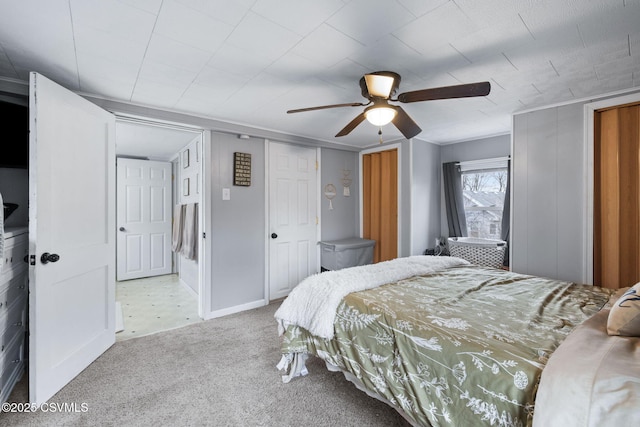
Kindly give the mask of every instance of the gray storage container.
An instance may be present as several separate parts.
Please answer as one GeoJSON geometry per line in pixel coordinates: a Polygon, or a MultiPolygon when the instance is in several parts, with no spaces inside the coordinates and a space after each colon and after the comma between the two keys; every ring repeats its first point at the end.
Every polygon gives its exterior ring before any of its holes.
{"type": "Polygon", "coordinates": [[[336,270],[348,267],[370,264],[373,262],[373,253],[375,244],[375,240],[354,237],[331,241],[322,241],[318,243],[321,245],[321,266],[323,270],[336,270]]]}

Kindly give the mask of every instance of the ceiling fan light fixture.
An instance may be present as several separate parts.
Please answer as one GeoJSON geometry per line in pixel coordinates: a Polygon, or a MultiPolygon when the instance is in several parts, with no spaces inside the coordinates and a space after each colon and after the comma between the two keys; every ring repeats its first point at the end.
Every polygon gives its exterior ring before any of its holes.
{"type": "Polygon", "coordinates": [[[367,109],[364,114],[367,120],[372,124],[376,126],[383,126],[389,123],[394,119],[398,112],[393,108],[389,106],[375,106],[367,109]]]}
{"type": "Polygon", "coordinates": [[[393,77],[389,76],[373,74],[368,74],[364,76],[367,88],[370,95],[375,97],[388,98],[391,93],[395,79],[393,77]]]}
{"type": "Polygon", "coordinates": [[[349,103],[326,105],[290,110],[286,113],[294,113],[342,107],[354,107],[365,106],[364,111],[360,113],[334,136],[339,137],[347,135],[365,120],[380,128],[391,122],[402,134],[406,139],[410,139],[419,134],[422,130],[401,106],[388,104],[390,102],[411,103],[431,100],[487,96],[492,88],[489,81],[426,89],[422,89],[401,93],[396,96],[401,79],[400,75],[391,71],[377,71],[362,76],[359,81],[360,90],[363,97],[367,99],[368,103],[349,103]]]}

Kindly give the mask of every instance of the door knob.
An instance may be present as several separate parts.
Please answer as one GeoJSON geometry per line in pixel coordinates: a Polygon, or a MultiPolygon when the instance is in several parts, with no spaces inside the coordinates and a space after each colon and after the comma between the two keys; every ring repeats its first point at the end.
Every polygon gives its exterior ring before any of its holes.
{"type": "Polygon", "coordinates": [[[125,228],[124,227],[120,227],[119,230],[119,231],[124,232],[125,230],[125,228]]]}
{"type": "Polygon", "coordinates": [[[275,239],[279,236],[275,233],[272,233],[271,236],[272,239],[275,239]]]}
{"type": "Polygon", "coordinates": [[[40,259],[43,264],[46,264],[50,262],[57,262],[60,258],[58,254],[51,254],[47,252],[46,252],[42,254],[40,259]]]}

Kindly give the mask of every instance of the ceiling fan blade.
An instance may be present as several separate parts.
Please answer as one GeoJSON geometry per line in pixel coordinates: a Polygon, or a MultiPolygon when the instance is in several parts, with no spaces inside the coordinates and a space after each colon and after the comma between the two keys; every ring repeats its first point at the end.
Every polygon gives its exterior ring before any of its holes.
{"type": "Polygon", "coordinates": [[[364,106],[369,104],[359,103],[345,103],[343,104],[337,104],[320,106],[297,109],[289,110],[287,112],[288,114],[295,113],[310,111],[325,109],[345,107],[349,107],[364,106]]]}
{"type": "Polygon", "coordinates": [[[364,121],[365,117],[364,111],[363,113],[361,113],[357,116],[349,123],[337,134],[334,136],[338,137],[347,135],[361,123],[364,121]]]}
{"type": "Polygon", "coordinates": [[[489,94],[491,87],[490,82],[480,82],[475,83],[433,88],[401,93],[397,99],[400,102],[407,103],[442,99],[457,98],[481,96],[485,96],[489,94]]]}
{"type": "Polygon", "coordinates": [[[405,110],[398,106],[394,106],[397,112],[395,118],[391,121],[400,131],[406,139],[410,139],[417,135],[421,132],[421,129],[405,111],[405,110]]]}

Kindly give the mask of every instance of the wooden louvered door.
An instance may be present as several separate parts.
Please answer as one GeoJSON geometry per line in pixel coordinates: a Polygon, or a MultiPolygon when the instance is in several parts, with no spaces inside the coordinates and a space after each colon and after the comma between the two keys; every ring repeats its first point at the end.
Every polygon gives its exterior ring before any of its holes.
{"type": "Polygon", "coordinates": [[[362,159],[363,177],[363,238],[370,239],[376,241],[374,252],[374,262],[378,262],[392,259],[398,256],[398,156],[398,149],[384,151],[364,154],[362,159]]]}
{"type": "Polygon", "coordinates": [[[631,286],[640,281],[640,103],[596,111],[594,120],[594,284],[614,289],[631,286]]]}

